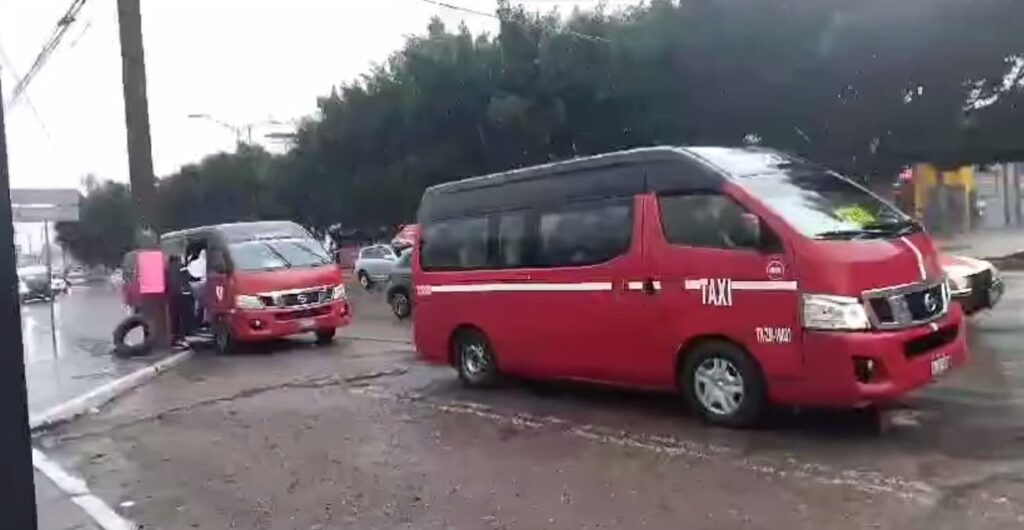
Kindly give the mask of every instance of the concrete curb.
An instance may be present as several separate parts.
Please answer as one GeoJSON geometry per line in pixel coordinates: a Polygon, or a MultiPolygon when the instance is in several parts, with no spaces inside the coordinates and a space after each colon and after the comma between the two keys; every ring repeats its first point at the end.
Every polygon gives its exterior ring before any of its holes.
{"type": "Polygon", "coordinates": [[[53,407],[34,417],[30,417],[30,429],[34,432],[52,427],[71,420],[107,403],[122,394],[152,379],[161,373],[170,369],[187,360],[193,355],[193,351],[185,351],[171,356],[120,378],[100,386],[82,395],[53,407]]]}

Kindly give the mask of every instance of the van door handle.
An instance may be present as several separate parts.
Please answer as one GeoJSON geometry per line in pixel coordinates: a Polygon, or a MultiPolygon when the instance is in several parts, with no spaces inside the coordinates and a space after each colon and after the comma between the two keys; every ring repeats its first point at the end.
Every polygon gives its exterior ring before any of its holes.
{"type": "Polygon", "coordinates": [[[642,290],[645,294],[653,296],[657,293],[657,288],[653,279],[648,278],[643,281],[642,290]]]}

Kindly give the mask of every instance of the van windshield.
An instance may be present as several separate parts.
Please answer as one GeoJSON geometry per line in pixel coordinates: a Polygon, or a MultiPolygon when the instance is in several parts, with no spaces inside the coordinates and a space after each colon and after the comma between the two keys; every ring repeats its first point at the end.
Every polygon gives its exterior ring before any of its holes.
{"type": "Polygon", "coordinates": [[[244,271],[273,270],[278,269],[316,267],[332,263],[331,259],[321,245],[313,239],[275,239],[248,241],[229,244],[229,250],[235,270],[244,271]]]}
{"type": "Polygon", "coordinates": [[[922,230],[918,223],[864,188],[846,179],[824,170],[820,171],[776,172],[743,178],[739,181],[741,186],[775,212],[797,230],[806,236],[819,239],[856,239],[900,236],[922,230]]]}

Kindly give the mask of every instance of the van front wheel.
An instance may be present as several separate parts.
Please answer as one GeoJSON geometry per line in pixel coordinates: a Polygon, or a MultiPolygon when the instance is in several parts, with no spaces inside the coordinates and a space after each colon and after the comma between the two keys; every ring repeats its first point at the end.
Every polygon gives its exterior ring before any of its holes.
{"type": "Polygon", "coordinates": [[[709,424],[731,427],[749,427],[759,420],[767,402],[764,382],[759,365],[741,348],[726,341],[709,341],[700,344],[687,353],[680,376],[681,389],[689,405],[709,424]]]}
{"type": "Polygon", "coordinates": [[[453,344],[455,361],[460,378],[466,386],[475,387],[482,387],[493,386],[498,380],[498,369],[496,357],[485,335],[477,330],[465,330],[458,334],[453,344]]]}

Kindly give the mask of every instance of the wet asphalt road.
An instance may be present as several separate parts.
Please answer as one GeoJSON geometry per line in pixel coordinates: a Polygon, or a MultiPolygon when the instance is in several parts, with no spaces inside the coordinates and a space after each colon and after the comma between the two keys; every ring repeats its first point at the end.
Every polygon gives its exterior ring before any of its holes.
{"type": "Polygon", "coordinates": [[[138,369],[161,358],[160,354],[129,360],[116,359],[110,353],[113,348],[111,336],[114,328],[127,314],[121,302],[119,291],[109,284],[74,285],[67,294],[59,295],[54,304],[54,318],[57,326],[51,326],[49,302],[34,301],[21,304],[21,318],[30,414],[38,414],[53,406],[84,393],[97,386],[138,369]],[[51,333],[56,329],[56,349],[51,333]]]}
{"type": "Polygon", "coordinates": [[[226,358],[203,352],[186,364],[113,403],[98,414],[37,437],[36,443],[86,479],[98,494],[121,511],[147,528],[257,528],[261,529],[394,528],[514,528],[859,529],[863,528],[994,529],[1024,528],[1024,276],[1012,276],[1002,305],[972,322],[972,361],[968,368],[906,401],[887,433],[876,435],[859,414],[780,411],[756,432],[705,428],[671,397],[575,385],[511,382],[491,391],[463,390],[450,369],[423,365],[414,358],[407,324],[396,322],[378,297],[354,292],[358,319],[332,347],[318,347],[306,340],[289,341],[226,358]]]}

